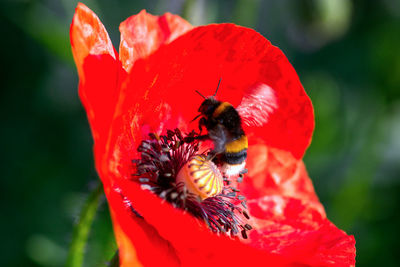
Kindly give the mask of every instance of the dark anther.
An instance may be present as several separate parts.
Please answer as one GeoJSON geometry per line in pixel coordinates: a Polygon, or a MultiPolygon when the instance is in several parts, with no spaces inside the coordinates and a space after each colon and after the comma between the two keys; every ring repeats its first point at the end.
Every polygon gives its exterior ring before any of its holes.
{"type": "Polygon", "coordinates": [[[184,142],[187,143],[191,143],[196,139],[193,137],[188,136],[184,138],[184,142]]]}
{"type": "Polygon", "coordinates": [[[247,230],[251,230],[252,228],[252,226],[248,224],[244,224],[246,225],[244,226],[247,230]]]}
{"type": "Polygon", "coordinates": [[[177,127],[175,130],[176,137],[177,136],[179,139],[180,140],[182,141],[183,139],[181,132],[177,127]]]}
{"type": "Polygon", "coordinates": [[[246,239],[248,238],[246,231],[247,230],[242,230],[241,233],[243,238],[246,239]]]}
{"type": "Polygon", "coordinates": [[[167,130],[167,136],[168,140],[172,140],[172,139],[175,135],[175,133],[173,131],[169,130],[167,130]]]}
{"type": "Polygon", "coordinates": [[[149,136],[151,140],[156,140],[157,139],[154,133],[149,133],[149,136]]]}
{"type": "Polygon", "coordinates": [[[243,211],[242,213],[247,219],[251,219],[250,218],[246,211],[243,211]]]}
{"type": "Polygon", "coordinates": [[[244,201],[245,197],[241,195],[238,195],[238,199],[242,201],[243,199],[244,201]]]}
{"type": "Polygon", "coordinates": [[[231,192],[227,194],[225,194],[229,197],[235,197],[236,195],[236,193],[235,192],[231,192]]]}
{"type": "MultiPolygon", "coordinates": [[[[206,139],[207,136],[201,136],[193,131],[183,136],[179,128],[173,131],[168,129],[166,135],[149,134],[149,140],[143,140],[138,148],[141,157],[132,161],[135,172],[132,176],[132,182],[139,182],[142,189],[151,191],[155,194],[169,202],[175,207],[185,210],[197,218],[205,222],[212,232],[229,235],[235,238],[240,234],[245,238],[247,237],[247,231],[251,229],[251,226],[243,222],[245,218],[249,219],[249,215],[238,206],[240,202],[246,210],[245,197],[237,194],[239,190],[230,186],[231,182],[228,177],[224,177],[224,186],[221,193],[215,196],[204,199],[201,199],[198,195],[191,193],[185,188],[184,183],[176,183],[176,176],[189,159],[198,153],[200,142],[206,139]]],[[[218,160],[214,161],[218,167],[218,160]]]]}

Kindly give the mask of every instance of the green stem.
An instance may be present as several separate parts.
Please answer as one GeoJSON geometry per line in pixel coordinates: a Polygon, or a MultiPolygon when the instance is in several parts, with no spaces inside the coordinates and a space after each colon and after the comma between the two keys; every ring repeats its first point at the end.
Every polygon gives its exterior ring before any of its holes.
{"type": "Polygon", "coordinates": [[[119,265],[119,250],[117,250],[110,262],[109,265],[109,267],[118,267],[119,265]]]}
{"type": "Polygon", "coordinates": [[[102,185],[100,182],[99,185],[91,192],[86,201],[81,211],[78,223],[74,226],[71,244],[67,259],[66,267],[81,267],[83,263],[85,248],[90,231],[91,226],[95,217],[103,191],[102,185]]]}

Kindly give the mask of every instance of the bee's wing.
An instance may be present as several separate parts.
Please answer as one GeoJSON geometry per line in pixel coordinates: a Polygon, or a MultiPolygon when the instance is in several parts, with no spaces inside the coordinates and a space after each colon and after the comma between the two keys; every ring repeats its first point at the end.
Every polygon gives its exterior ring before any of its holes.
{"type": "Polygon", "coordinates": [[[253,86],[249,89],[249,93],[244,96],[240,104],[236,109],[241,117],[243,123],[248,126],[254,127],[260,127],[267,123],[269,117],[277,107],[277,100],[274,92],[272,88],[267,85],[262,83],[258,83],[253,86]]]}

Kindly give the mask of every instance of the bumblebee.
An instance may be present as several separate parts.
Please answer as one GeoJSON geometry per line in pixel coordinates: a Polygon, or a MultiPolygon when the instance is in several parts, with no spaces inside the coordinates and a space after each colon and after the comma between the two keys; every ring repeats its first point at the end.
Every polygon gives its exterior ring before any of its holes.
{"type": "Polygon", "coordinates": [[[221,80],[220,80],[214,95],[206,98],[200,92],[196,91],[199,94],[205,99],[200,106],[198,110],[201,113],[194,120],[201,116],[199,123],[200,134],[204,126],[207,130],[207,135],[201,135],[199,139],[209,139],[213,142],[214,147],[208,155],[208,159],[212,159],[221,166],[221,170],[225,175],[230,176],[241,174],[246,172],[245,163],[247,156],[248,141],[242,126],[241,118],[238,112],[230,103],[217,100],[215,96],[218,90],[221,80]]]}
{"type": "Polygon", "coordinates": [[[196,90],[199,95],[205,99],[200,106],[198,110],[200,114],[191,121],[193,121],[200,117],[199,124],[199,129],[201,134],[203,126],[207,129],[207,135],[200,135],[198,139],[209,139],[213,142],[214,147],[208,155],[208,159],[211,159],[220,166],[222,172],[227,176],[241,175],[247,172],[245,165],[247,156],[248,140],[242,125],[250,127],[263,127],[268,121],[268,117],[276,110],[278,106],[274,91],[271,87],[263,83],[257,83],[246,90],[241,102],[237,108],[233,107],[230,103],[217,100],[215,97],[220,86],[221,78],[213,96],[206,97],[196,90]]]}

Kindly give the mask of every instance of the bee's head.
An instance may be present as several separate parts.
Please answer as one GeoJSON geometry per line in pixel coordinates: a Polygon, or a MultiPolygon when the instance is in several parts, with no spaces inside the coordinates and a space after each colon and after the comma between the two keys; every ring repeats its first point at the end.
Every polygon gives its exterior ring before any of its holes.
{"type": "Polygon", "coordinates": [[[196,119],[202,115],[206,117],[211,117],[214,111],[214,110],[222,103],[215,98],[215,97],[219,88],[219,86],[221,82],[221,77],[218,83],[218,85],[214,94],[214,95],[207,97],[206,97],[198,91],[196,89],[195,92],[197,93],[202,97],[205,99],[200,106],[198,110],[198,112],[201,113],[192,120],[192,121],[196,119]]]}
{"type": "Polygon", "coordinates": [[[207,98],[200,93],[200,92],[196,90],[196,91],[199,95],[205,99],[200,106],[198,110],[200,113],[200,114],[205,116],[208,117],[212,116],[213,113],[215,109],[219,106],[221,102],[217,100],[216,99],[215,97],[219,88],[221,81],[222,78],[219,79],[218,85],[214,94],[214,95],[207,97],[207,98]]]}
{"type": "Polygon", "coordinates": [[[201,114],[207,117],[213,116],[212,115],[215,109],[219,106],[221,102],[217,100],[212,96],[205,99],[200,106],[198,110],[201,114]]]}

